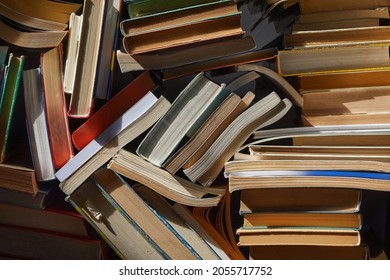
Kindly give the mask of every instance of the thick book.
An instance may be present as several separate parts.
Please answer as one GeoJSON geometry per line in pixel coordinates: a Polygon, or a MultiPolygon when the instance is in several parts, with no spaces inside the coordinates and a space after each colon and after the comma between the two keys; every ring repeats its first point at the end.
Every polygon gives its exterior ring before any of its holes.
{"type": "Polygon", "coordinates": [[[301,213],[356,213],[360,211],[362,199],[362,191],[357,189],[337,188],[277,188],[263,188],[260,187],[251,189],[242,189],[240,193],[239,214],[263,213],[272,212],[276,213],[288,211],[292,212],[301,213]]]}
{"type": "Polygon", "coordinates": [[[125,182],[121,177],[111,170],[104,168],[94,173],[92,177],[97,184],[110,198],[113,204],[120,208],[140,229],[169,259],[218,259],[215,254],[202,239],[177,216],[168,202],[150,189],[144,186],[132,186],[125,182]],[[196,244],[197,238],[200,244],[196,244]],[[187,227],[186,231],[181,229],[187,227]]]}
{"type": "Polygon", "coordinates": [[[28,32],[19,30],[12,27],[7,24],[2,20],[0,20],[0,27],[2,31],[0,34],[0,38],[6,42],[15,46],[23,48],[38,49],[51,48],[56,47],[61,44],[67,35],[69,31],[44,31],[28,32]]]}
{"type": "Polygon", "coordinates": [[[120,1],[113,0],[109,1],[99,1],[95,3],[94,1],[86,0],[83,5],[81,30],[78,54],[73,90],[68,111],[68,116],[76,118],[88,118],[93,112],[95,102],[94,98],[106,98],[110,92],[111,84],[112,65],[114,52],[114,47],[117,37],[117,29],[119,22],[119,13],[121,5],[120,1]]]}
{"type": "Polygon", "coordinates": [[[97,111],[74,131],[71,136],[73,145],[77,150],[81,150],[89,143],[101,133],[127,110],[131,107],[150,91],[155,90],[157,86],[152,77],[150,72],[144,71],[110,99],[97,111]]]}
{"type": "Polygon", "coordinates": [[[7,158],[11,152],[9,145],[9,139],[11,132],[12,124],[16,116],[15,107],[21,81],[25,58],[23,55],[19,57],[10,52],[8,59],[8,62],[4,70],[4,79],[3,84],[1,89],[0,104],[0,162],[4,162],[7,158]]]}
{"type": "Polygon", "coordinates": [[[145,137],[138,147],[136,152],[140,156],[146,159],[157,166],[162,166],[186,135],[189,137],[197,130],[221,102],[227,97],[228,92],[224,90],[226,84],[218,84],[210,79],[202,72],[193,78],[191,82],[185,87],[175,99],[170,109],[156,124],[145,137]]]}
{"type": "Polygon", "coordinates": [[[382,172],[347,171],[331,170],[312,170],[289,170],[253,171],[246,171],[231,173],[228,175],[229,183],[229,188],[230,192],[242,189],[257,188],[261,187],[266,188],[270,188],[279,187],[283,188],[296,187],[320,187],[343,188],[357,188],[366,190],[383,191],[390,191],[390,174],[382,172]]]}
{"type": "Polygon", "coordinates": [[[59,181],[63,182],[84,165],[96,154],[122,133],[132,127],[137,125],[143,118],[147,118],[148,113],[154,108],[158,102],[158,99],[151,91],[127,110],[118,118],[76,154],[74,158],[56,172],[56,176],[59,181]]]}
{"type": "Polygon", "coordinates": [[[11,159],[4,163],[0,163],[0,188],[4,189],[8,189],[13,191],[17,191],[22,193],[26,193],[32,196],[36,195],[39,189],[38,186],[38,182],[36,178],[36,174],[34,169],[28,161],[16,159],[11,159]]]}
{"type": "Polygon", "coordinates": [[[346,0],[341,2],[334,0],[329,1],[325,0],[300,0],[300,11],[304,14],[309,13],[322,12],[336,10],[341,10],[339,11],[354,9],[365,9],[370,8],[385,7],[390,5],[390,2],[387,0],[379,0],[375,1],[365,0],[346,0]]]}
{"type": "MultiPolygon", "coordinates": [[[[254,50],[256,44],[252,36],[247,36],[243,37],[234,35],[212,40],[206,43],[193,44],[186,46],[175,47],[164,50],[159,50],[142,54],[131,55],[120,51],[117,52],[117,59],[123,73],[124,72],[143,70],[156,70],[174,68],[181,66],[193,64],[211,63],[212,60],[217,59],[221,59],[228,56],[236,55],[254,50]]],[[[194,72],[199,72],[202,70],[198,70],[194,72]]]]}
{"type": "Polygon", "coordinates": [[[338,46],[354,44],[387,43],[389,42],[390,26],[370,26],[366,27],[355,27],[351,28],[329,29],[314,31],[300,31],[285,35],[285,44],[287,48],[300,48],[332,46],[338,46]]]}
{"type": "Polygon", "coordinates": [[[76,155],[81,155],[74,161],[75,167],[71,161],[65,170],[60,169],[57,173],[58,177],[64,179],[59,186],[64,193],[68,195],[75,191],[80,185],[98,169],[111,159],[121,148],[128,144],[151,127],[154,124],[166,113],[171,104],[162,96],[158,99],[152,96],[147,96],[150,98],[145,98],[144,102],[139,101],[143,105],[135,111],[130,108],[128,113],[121,116],[112,126],[108,127],[106,131],[99,135],[101,142],[93,141],[76,155]],[[121,124],[126,118],[129,124],[124,127],[121,124]]]}
{"type": "Polygon", "coordinates": [[[48,130],[51,152],[53,162],[55,169],[60,168],[64,165],[74,156],[67,114],[66,115],[67,105],[63,87],[62,62],[63,54],[62,49],[62,45],[59,46],[41,54],[41,66],[42,80],[44,95],[46,115],[48,130]]]}
{"type": "Polygon", "coordinates": [[[245,142],[252,134],[256,130],[267,126],[281,119],[292,107],[292,103],[287,99],[281,99],[276,92],[272,92],[251,106],[238,116],[219,136],[204,154],[191,166],[183,170],[186,175],[191,181],[196,182],[196,181],[205,186],[210,186],[223,169],[224,165],[245,142]]]}
{"type": "Polygon", "coordinates": [[[125,0],[125,2],[128,2],[128,14],[130,18],[139,18],[143,17],[157,14],[172,11],[179,11],[183,9],[198,5],[209,3],[218,2],[229,1],[231,0],[175,0],[167,2],[163,2],[156,0],[151,0],[135,1],[125,0]]]}
{"type": "Polygon", "coordinates": [[[226,190],[226,185],[221,186],[205,187],[195,184],[184,178],[173,175],[161,168],[156,166],[133,153],[121,149],[112,159],[108,164],[107,167],[123,176],[140,183],[152,189],[163,196],[175,202],[190,206],[217,206],[226,190]]]}
{"type": "Polygon", "coordinates": [[[277,72],[281,75],[285,76],[324,73],[331,73],[355,70],[355,71],[370,70],[376,70],[389,67],[390,63],[388,58],[389,44],[370,44],[358,45],[354,44],[347,46],[312,48],[279,50],[277,58],[277,72]],[[364,52],[364,56],[360,55],[364,52]]]}
{"type": "Polygon", "coordinates": [[[307,245],[280,245],[258,246],[249,246],[249,259],[252,260],[369,260],[369,246],[362,244],[358,246],[329,246],[307,245]]]}
{"type": "Polygon", "coordinates": [[[32,158],[36,176],[38,181],[46,181],[55,179],[54,175],[55,171],[51,153],[47,123],[43,88],[42,85],[41,70],[38,68],[23,71],[24,95],[26,118],[26,123],[32,158]]]}
{"type": "Polygon", "coordinates": [[[148,260],[162,260],[167,258],[163,253],[155,247],[151,240],[146,237],[139,229],[135,223],[126,216],[120,208],[115,206],[110,199],[106,196],[95,182],[90,179],[88,179],[76,190],[67,198],[69,202],[93,227],[111,247],[121,259],[148,260]]]}
{"type": "Polygon", "coordinates": [[[159,29],[154,29],[148,32],[137,33],[133,35],[131,34],[123,38],[123,45],[126,52],[130,54],[139,54],[159,50],[168,49],[174,47],[184,46],[196,43],[197,44],[208,41],[235,35],[239,36],[245,33],[240,24],[241,14],[242,13],[238,12],[237,13],[187,22],[178,25],[174,25],[159,29]]]}
{"type": "Polygon", "coordinates": [[[298,213],[294,212],[264,212],[260,213],[252,213],[242,214],[243,223],[242,226],[245,229],[260,227],[261,228],[284,227],[300,228],[305,227],[322,228],[326,227],[330,228],[353,229],[361,230],[362,224],[362,215],[359,213],[328,213],[324,212],[314,213],[308,213],[302,212],[298,213]]]}
{"type": "Polygon", "coordinates": [[[333,246],[359,246],[361,243],[361,236],[359,230],[346,229],[324,228],[304,228],[300,229],[296,228],[280,227],[273,228],[258,228],[254,229],[240,228],[236,231],[239,237],[238,246],[252,246],[275,245],[307,245],[326,246],[324,245],[333,246]]]}

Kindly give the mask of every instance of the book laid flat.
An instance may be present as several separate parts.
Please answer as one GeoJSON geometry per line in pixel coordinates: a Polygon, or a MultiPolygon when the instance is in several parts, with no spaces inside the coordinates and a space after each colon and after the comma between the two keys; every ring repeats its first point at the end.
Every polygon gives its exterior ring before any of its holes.
{"type": "Polygon", "coordinates": [[[35,171],[30,164],[23,161],[20,162],[15,160],[10,160],[5,163],[0,163],[0,188],[8,189],[25,193],[27,193],[32,196],[36,195],[38,191],[38,183],[36,178],[35,171]]]}
{"type": "Polygon", "coordinates": [[[48,21],[52,21],[65,24],[68,22],[70,14],[73,12],[77,12],[81,9],[82,5],[78,3],[62,2],[55,2],[48,0],[38,0],[33,3],[27,0],[16,1],[8,0],[3,0],[1,5],[3,5],[19,14],[25,15],[29,17],[36,18],[48,21]]]}
{"type": "Polygon", "coordinates": [[[9,149],[9,139],[14,118],[16,102],[18,94],[20,81],[21,80],[25,57],[23,56],[18,57],[11,52],[8,57],[8,62],[4,69],[4,79],[1,90],[0,103],[0,162],[4,162],[7,158],[11,152],[9,149]]]}
{"type": "Polygon", "coordinates": [[[76,189],[94,172],[113,157],[122,147],[128,144],[141,134],[151,127],[170,107],[170,103],[162,96],[158,99],[151,93],[138,102],[135,108],[131,108],[118,119],[95,139],[76,155],[75,160],[56,172],[56,176],[61,181],[60,187],[64,193],[69,195],[76,189]]]}
{"type": "Polygon", "coordinates": [[[301,13],[310,13],[337,10],[363,9],[382,7],[390,6],[390,2],[387,0],[379,0],[375,1],[365,0],[354,1],[352,0],[348,0],[340,2],[333,0],[329,1],[317,0],[311,1],[313,0],[300,0],[300,9],[301,13]]]}
{"type": "Polygon", "coordinates": [[[229,188],[230,192],[242,189],[263,187],[264,188],[283,187],[281,188],[292,187],[318,187],[351,188],[355,188],[380,191],[390,191],[390,173],[376,172],[345,171],[309,170],[301,170],[297,171],[291,170],[283,170],[277,171],[273,170],[271,171],[245,171],[232,173],[228,176],[229,182],[229,188]]]}
{"type": "Polygon", "coordinates": [[[231,0],[175,0],[167,2],[163,2],[154,0],[132,1],[124,0],[129,3],[128,8],[128,13],[131,18],[143,17],[161,13],[172,11],[179,11],[183,9],[192,7],[193,6],[200,5],[208,3],[229,1],[231,0]]]}
{"type": "Polygon", "coordinates": [[[296,88],[300,91],[306,91],[321,90],[339,88],[356,88],[360,87],[381,86],[390,86],[388,78],[390,75],[390,69],[386,67],[387,68],[381,69],[374,69],[362,71],[352,71],[332,73],[302,75],[296,76],[295,80],[292,82],[296,88]]]}
{"type": "Polygon", "coordinates": [[[11,27],[7,24],[1,18],[0,23],[0,27],[2,31],[0,37],[4,41],[15,46],[25,48],[39,49],[55,47],[62,43],[62,42],[68,33],[68,31],[45,31],[25,32],[11,27]]]}
{"type": "Polygon", "coordinates": [[[150,239],[146,238],[144,234],[139,229],[123,212],[119,207],[115,207],[109,199],[96,184],[93,180],[88,179],[67,198],[71,204],[94,228],[122,259],[155,260],[159,260],[166,259],[166,256],[154,246],[150,239]]]}
{"type": "Polygon", "coordinates": [[[146,71],[144,71],[110,99],[97,111],[76,129],[72,132],[72,142],[75,148],[79,150],[83,149],[88,144],[124,113],[150,91],[155,90],[157,86],[153,80],[150,73],[146,71]]]}
{"type": "Polygon", "coordinates": [[[337,188],[313,188],[309,187],[305,188],[263,188],[260,187],[251,189],[241,189],[240,196],[239,214],[263,213],[272,212],[278,213],[286,211],[312,213],[357,213],[360,209],[362,198],[362,191],[357,189],[337,188]]]}
{"type": "Polygon", "coordinates": [[[250,92],[242,98],[232,92],[226,99],[213,113],[187,142],[164,163],[163,168],[172,174],[176,173],[181,167],[185,167],[186,164],[190,164],[197,161],[200,157],[211,145],[229,124],[250,105],[255,96],[250,92]]]}
{"type": "Polygon", "coordinates": [[[201,72],[193,78],[189,84],[185,87],[175,99],[171,107],[168,111],[147,134],[138,147],[136,152],[140,156],[146,159],[157,166],[161,166],[168,158],[186,135],[189,136],[195,132],[203,123],[208,117],[227,96],[228,92],[223,90],[225,86],[224,84],[219,85],[207,77],[201,72]]]}
{"type": "Polygon", "coordinates": [[[254,229],[239,228],[237,231],[239,238],[238,246],[251,246],[274,245],[313,245],[320,246],[324,245],[337,246],[359,246],[361,242],[360,232],[357,230],[326,228],[306,228],[300,229],[294,228],[279,227],[273,228],[262,229],[258,228],[254,229]]]}
{"type": "Polygon", "coordinates": [[[87,238],[66,234],[60,234],[49,231],[44,231],[5,225],[0,225],[1,232],[0,235],[0,254],[11,256],[18,259],[54,260],[99,260],[104,259],[106,247],[104,241],[97,239],[87,238]]]}
{"type": "Polygon", "coordinates": [[[378,114],[354,114],[324,115],[301,115],[301,124],[304,126],[318,126],[339,125],[348,125],[371,124],[387,124],[390,117],[390,113],[380,113],[378,114]]]}
{"type": "MultiPolygon", "coordinates": [[[[141,54],[137,54],[131,55],[127,53],[123,53],[118,50],[117,55],[117,59],[121,69],[122,73],[131,71],[142,70],[154,70],[170,68],[197,63],[205,63],[212,59],[221,58],[228,56],[236,55],[247,52],[252,51],[256,46],[255,42],[252,36],[247,36],[243,37],[234,35],[216,39],[205,43],[193,44],[186,46],[182,46],[166,49],[168,50],[159,50],[141,54]]],[[[195,72],[199,72],[202,70],[198,70],[195,72]]]]}
{"type": "Polygon", "coordinates": [[[62,70],[62,45],[59,46],[41,54],[41,68],[45,105],[48,130],[51,152],[53,163],[55,168],[60,168],[68,162],[74,155],[71,139],[68,120],[66,112],[67,108],[63,87],[62,70]]]}
{"type": "Polygon", "coordinates": [[[358,246],[329,246],[307,245],[276,245],[250,246],[249,251],[249,259],[256,260],[369,260],[369,246],[362,244],[358,246]]]}
{"type": "Polygon", "coordinates": [[[332,21],[315,23],[304,24],[298,23],[294,23],[292,27],[292,34],[307,32],[313,31],[313,32],[317,31],[326,30],[334,30],[354,28],[359,28],[376,27],[380,26],[381,22],[380,18],[363,18],[361,19],[352,19],[332,21]]]}
{"type": "Polygon", "coordinates": [[[358,44],[381,43],[389,42],[390,26],[371,26],[367,27],[346,28],[336,29],[328,29],[317,31],[299,31],[285,36],[285,41],[286,47],[293,48],[322,47],[320,46],[339,46],[353,44],[358,44]]]}
{"type": "Polygon", "coordinates": [[[320,213],[307,213],[285,212],[268,212],[266,213],[254,213],[242,214],[243,222],[242,228],[260,227],[261,228],[284,227],[291,227],[295,228],[302,227],[310,227],[321,228],[326,227],[330,228],[357,229],[361,229],[362,225],[362,218],[360,213],[328,213],[324,212],[320,213]]]}
{"type": "Polygon", "coordinates": [[[222,170],[225,163],[235,152],[238,148],[242,146],[252,133],[256,130],[269,125],[282,118],[293,105],[288,99],[281,100],[277,93],[272,92],[251,106],[242,113],[224,130],[210,147],[193,165],[183,170],[187,177],[194,182],[198,181],[205,186],[209,186],[217,177],[222,170]]]}
{"type": "Polygon", "coordinates": [[[198,43],[234,35],[241,36],[245,33],[244,32],[240,24],[241,13],[223,15],[219,17],[197,20],[190,22],[186,22],[180,25],[169,26],[163,29],[156,29],[149,32],[130,35],[123,38],[123,46],[127,53],[132,54],[138,54],[143,53],[191,44],[198,43]]]}
{"type": "Polygon", "coordinates": [[[26,123],[29,140],[31,144],[30,146],[33,164],[38,181],[46,181],[55,179],[54,175],[55,171],[51,154],[46,115],[44,96],[44,93],[42,87],[42,83],[41,72],[39,68],[36,68],[23,71],[24,95],[26,118],[26,123]]]}
{"type": "Polygon", "coordinates": [[[277,70],[279,74],[284,76],[293,75],[297,75],[321,73],[331,73],[339,71],[364,70],[377,70],[388,67],[390,62],[388,53],[389,51],[389,44],[365,44],[363,45],[358,45],[318,48],[286,50],[279,50],[277,58],[277,70]]]}
{"type": "Polygon", "coordinates": [[[161,168],[156,166],[136,155],[123,149],[121,149],[112,159],[108,164],[107,167],[123,176],[140,183],[152,189],[163,196],[175,202],[191,206],[215,206],[218,204],[226,190],[226,186],[215,186],[208,188],[191,182],[178,176],[173,175],[161,168]]]}
{"type": "Polygon", "coordinates": [[[120,23],[120,29],[123,36],[134,36],[138,34],[149,32],[155,30],[159,30],[180,25],[184,23],[216,17],[223,15],[237,13],[238,9],[236,3],[233,1],[216,1],[212,2],[188,7],[184,9],[176,10],[172,10],[162,13],[139,17],[122,20],[120,23]]]}
{"type": "Polygon", "coordinates": [[[219,259],[201,238],[200,241],[205,245],[201,247],[195,245],[195,238],[200,238],[188,227],[189,232],[181,231],[180,226],[184,228],[185,224],[172,210],[168,202],[150,189],[143,186],[138,186],[134,188],[125,182],[121,177],[111,170],[103,168],[94,173],[92,177],[98,185],[112,199],[112,203],[117,205],[143,232],[147,238],[151,239],[154,244],[170,259],[219,259]],[[164,205],[169,209],[162,209],[164,205]],[[142,188],[148,189],[142,192],[142,188]],[[207,251],[199,251],[201,249],[207,251]]]}
{"type": "Polygon", "coordinates": [[[376,7],[360,9],[356,9],[356,5],[352,9],[336,10],[319,12],[311,13],[303,13],[299,14],[298,18],[298,22],[302,24],[314,23],[323,22],[330,22],[358,19],[386,19],[390,18],[389,11],[388,7],[384,6],[380,7],[380,6],[376,7]]]}

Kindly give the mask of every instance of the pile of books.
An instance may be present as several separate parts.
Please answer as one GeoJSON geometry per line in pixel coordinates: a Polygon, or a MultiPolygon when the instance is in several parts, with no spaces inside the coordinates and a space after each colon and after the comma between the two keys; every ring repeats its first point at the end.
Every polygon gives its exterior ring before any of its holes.
{"type": "Polygon", "coordinates": [[[295,259],[366,259],[370,257],[369,247],[360,232],[364,227],[360,208],[364,191],[386,192],[390,190],[389,142],[390,134],[388,95],[389,52],[388,27],[380,25],[388,18],[388,2],[384,1],[360,1],[358,6],[349,1],[325,5],[320,1],[264,1],[268,6],[279,5],[289,11],[299,4],[300,13],[289,34],[284,34],[285,48],[257,48],[253,32],[243,29],[243,11],[254,3],[229,0],[190,0],[58,1],[42,0],[31,2],[6,0],[0,4],[0,67],[0,201],[4,210],[15,212],[15,218],[0,217],[4,235],[0,255],[5,258],[111,258],[110,252],[123,259],[295,259]],[[16,215],[52,221],[54,212],[64,219],[71,219],[81,227],[80,232],[65,232],[58,223],[39,224],[25,219],[15,224],[16,215]],[[27,240],[41,239],[29,252],[10,245],[17,235],[27,240]],[[235,208],[233,193],[239,193],[240,209],[235,208]],[[38,251],[40,246],[58,249],[55,254],[46,250],[38,251]],[[71,206],[65,210],[54,210],[64,204],[71,206]],[[236,229],[237,219],[242,222],[236,229]]]}

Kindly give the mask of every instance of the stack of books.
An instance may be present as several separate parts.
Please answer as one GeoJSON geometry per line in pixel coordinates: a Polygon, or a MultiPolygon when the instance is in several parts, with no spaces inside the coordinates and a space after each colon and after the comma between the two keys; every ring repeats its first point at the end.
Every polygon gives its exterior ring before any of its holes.
{"type": "Polygon", "coordinates": [[[247,248],[250,259],[368,259],[368,247],[361,243],[360,231],[362,223],[360,211],[360,201],[361,197],[360,190],[321,188],[323,189],[309,188],[259,188],[255,189],[240,189],[240,204],[239,213],[242,219],[242,224],[237,230],[239,246],[247,248]]]}

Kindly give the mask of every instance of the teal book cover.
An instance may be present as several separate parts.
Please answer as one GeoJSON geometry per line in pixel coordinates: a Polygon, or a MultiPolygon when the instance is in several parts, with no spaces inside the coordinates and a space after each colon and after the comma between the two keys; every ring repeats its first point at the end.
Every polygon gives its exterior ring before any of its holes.
{"type": "Polygon", "coordinates": [[[11,126],[13,119],[14,110],[18,93],[24,62],[24,56],[18,57],[11,53],[9,56],[8,64],[5,68],[5,78],[1,96],[0,105],[0,162],[3,162],[6,158],[9,152],[8,145],[8,140],[10,133],[11,126]]]}

